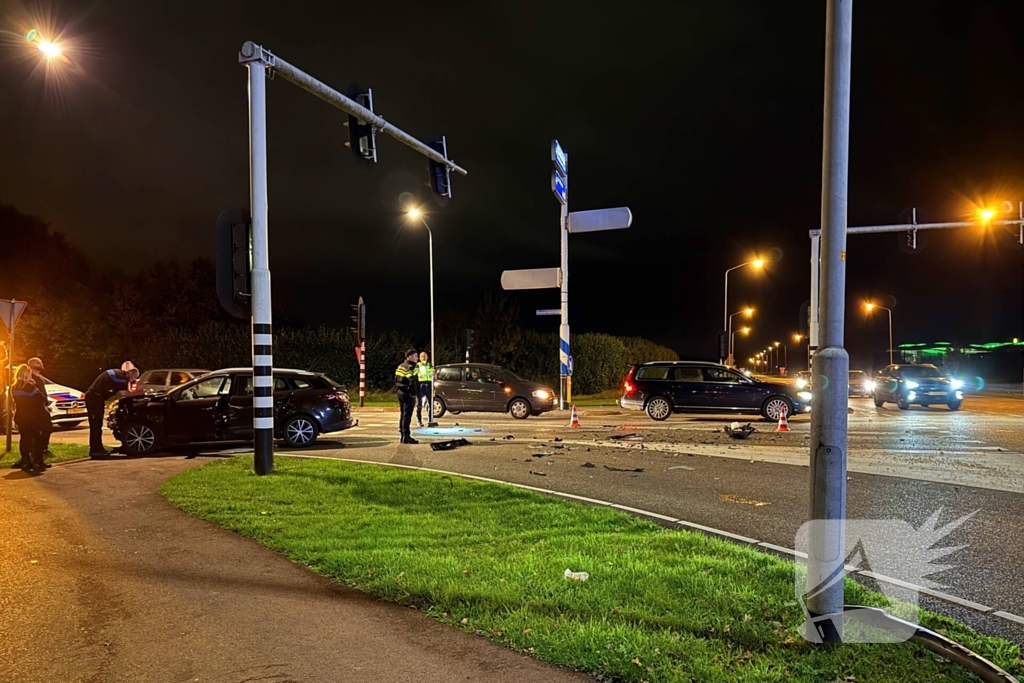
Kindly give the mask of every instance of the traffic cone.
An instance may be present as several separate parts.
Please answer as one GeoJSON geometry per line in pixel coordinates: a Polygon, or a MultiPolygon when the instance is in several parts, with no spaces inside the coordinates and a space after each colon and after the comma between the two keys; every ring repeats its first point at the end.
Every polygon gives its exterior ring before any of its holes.
{"type": "Polygon", "coordinates": [[[778,424],[776,432],[790,432],[788,424],[787,413],[787,409],[784,405],[781,410],[778,424]]]}
{"type": "Polygon", "coordinates": [[[579,428],[580,426],[577,410],[574,404],[571,410],[570,428],[579,428]]]}

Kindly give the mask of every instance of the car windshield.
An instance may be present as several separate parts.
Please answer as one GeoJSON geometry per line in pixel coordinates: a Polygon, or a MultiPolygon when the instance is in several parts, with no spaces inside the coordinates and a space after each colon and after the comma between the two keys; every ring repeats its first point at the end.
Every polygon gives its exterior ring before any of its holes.
{"type": "Polygon", "coordinates": [[[900,376],[906,378],[919,379],[923,378],[927,379],[944,377],[944,373],[935,366],[923,365],[925,366],[912,366],[900,368],[900,376]]]}
{"type": "Polygon", "coordinates": [[[516,381],[530,381],[525,378],[509,370],[504,369],[504,373],[509,380],[516,381]]]}
{"type": "Polygon", "coordinates": [[[849,380],[862,380],[867,379],[867,373],[863,371],[849,371],[849,380]]]}

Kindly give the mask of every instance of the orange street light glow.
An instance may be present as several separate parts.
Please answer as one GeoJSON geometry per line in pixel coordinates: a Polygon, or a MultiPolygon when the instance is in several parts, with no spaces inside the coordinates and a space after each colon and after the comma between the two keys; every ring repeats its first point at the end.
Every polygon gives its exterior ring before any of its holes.
{"type": "Polygon", "coordinates": [[[43,40],[38,43],[38,48],[47,58],[52,58],[60,56],[62,52],[62,48],[55,43],[43,40]]]}
{"type": "Polygon", "coordinates": [[[870,312],[871,311],[875,308],[875,304],[870,302],[866,302],[864,305],[865,309],[870,312]]]}
{"type": "Polygon", "coordinates": [[[764,260],[761,258],[757,258],[751,262],[751,266],[752,265],[756,268],[762,268],[764,265],[764,260]]]}

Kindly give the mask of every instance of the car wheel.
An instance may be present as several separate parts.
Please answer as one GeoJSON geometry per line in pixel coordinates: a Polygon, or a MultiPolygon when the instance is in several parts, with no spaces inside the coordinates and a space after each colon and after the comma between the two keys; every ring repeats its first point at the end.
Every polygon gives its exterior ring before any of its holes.
{"type": "Polygon", "coordinates": [[[137,424],[129,427],[125,432],[122,441],[125,448],[131,455],[145,455],[155,450],[157,443],[156,435],[152,428],[143,424],[137,424]]]}
{"type": "Polygon", "coordinates": [[[522,420],[527,418],[532,414],[532,409],[529,403],[525,399],[517,398],[512,401],[509,406],[509,412],[513,418],[522,420]]]}
{"type": "Polygon", "coordinates": [[[884,406],[884,401],[876,395],[874,398],[874,403],[875,407],[880,408],[884,406]]]}
{"type": "Polygon", "coordinates": [[[647,404],[646,411],[649,417],[656,421],[665,421],[672,413],[672,406],[667,398],[657,396],[650,399],[647,404]]]}
{"type": "Polygon", "coordinates": [[[951,411],[956,411],[960,409],[962,401],[960,400],[954,400],[947,404],[951,411]]]}
{"type": "Polygon", "coordinates": [[[293,448],[302,448],[310,446],[316,441],[318,434],[318,429],[314,420],[308,416],[304,415],[296,415],[287,419],[282,427],[282,433],[283,439],[286,445],[293,448]]]}
{"type": "Polygon", "coordinates": [[[897,399],[897,404],[900,410],[909,410],[911,405],[908,400],[906,396],[902,395],[897,399]]]}
{"type": "MultiPolygon", "coordinates": [[[[447,411],[447,408],[444,401],[441,397],[435,396],[433,402],[433,417],[436,419],[444,416],[447,411]]],[[[452,415],[456,415],[457,413],[453,411],[452,415]]]]}
{"type": "Polygon", "coordinates": [[[781,417],[784,410],[787,418],[794,416],[794,407],[792,403],[788,398],[781,396],[770,396],[764,403],[762,407],[761,413],[764,418],[777,423],[781,417]]]}

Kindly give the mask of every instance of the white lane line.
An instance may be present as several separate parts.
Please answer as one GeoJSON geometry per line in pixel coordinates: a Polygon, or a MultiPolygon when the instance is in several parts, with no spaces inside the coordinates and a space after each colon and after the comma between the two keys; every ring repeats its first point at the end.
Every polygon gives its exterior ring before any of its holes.
{"type": "Polygon", "coordinates": [[[929,596],[966,607],[981,612],[986,613],[991,612],[993,608],[983,604],[967,600],[928,588],[883,575],[870,571],[860,571],[861,575],[898,586],[910,589],[929,596]]]}
{"type": "MultiPolygon", "coordinates": [[[[764,542],[760,542],[756,539],[702,525],[673,518],[653,512],[621,505],[606,501],[549,489],[504,481],[491,478],[423,467],[390,463],[304,454],[281,454],[287,457],[341,461],[358,464],[366,464],[442,474],[477,481],[500,484],[563,498],[635,513],[644,516],[675,523],[685,528],[708,533],[805,559],[806,553],[764,542]]],[[[850,565],[844,565],[847,571],[910,589],[929,596],[966,607],[984,613],[991,613],[994,608],[978,603],[869,571],[861,571],[850,565]]],[[[994,612],[998,615],[1009,620],[1024,623],[1024,618],[1005,612],[994,612]]]]}
{"type": "Polygon", "coordinates": [[[1024,625],[1024,617],[1019,616],[1015,614],[1003,611],[996,611],[992,613],[998,617],[1014,622],[1018,624],[1024,625]]]}

